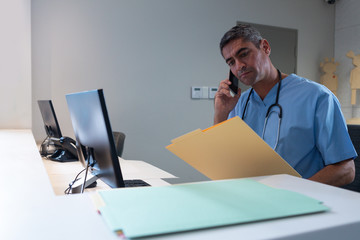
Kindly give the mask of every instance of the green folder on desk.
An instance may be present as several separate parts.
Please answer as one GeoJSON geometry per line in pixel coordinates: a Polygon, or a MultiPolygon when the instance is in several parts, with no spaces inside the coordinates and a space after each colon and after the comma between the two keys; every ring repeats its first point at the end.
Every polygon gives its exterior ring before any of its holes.
{"type": "Polygon", "coordinates": [[[230,180],[224,180],[156,187],[129,188],[100,191],[96,195],[100,200],[102,206],[96,206],[107,223],[114,232],[122,232],[127,238],[133,238],[200,229],[272,219],[319,212],[325,211],[329,209],[316,200],[295,192],[273,188],[249,179],[234,179],[230,180]]]}

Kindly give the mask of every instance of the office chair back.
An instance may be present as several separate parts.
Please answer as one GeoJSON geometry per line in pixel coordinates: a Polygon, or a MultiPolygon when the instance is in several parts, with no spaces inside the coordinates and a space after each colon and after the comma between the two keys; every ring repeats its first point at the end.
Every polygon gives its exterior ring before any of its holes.
{"type": "Polygon", "coordinates": [[[124,146],[124,143],[126,135],[125,134],[121,132],[115,132],[117,131],[113,132],[113,134],[115,145],[117,151],[117,155],[120,157],[122,157],[123,150],[124,146]]]}
{"type": "MultiPolygon", "coordinates": [[[[360,160],[358,156],[355,160],[354,158],[355,168],[355,177],[354,181],[350,184],[343,186],[343,188],[358,192],[360,192],[360,160]]],[[[357,151],[358,154],[360,154],[360,125],[347,125],[349,134],[356,151],[357,151]]]]}

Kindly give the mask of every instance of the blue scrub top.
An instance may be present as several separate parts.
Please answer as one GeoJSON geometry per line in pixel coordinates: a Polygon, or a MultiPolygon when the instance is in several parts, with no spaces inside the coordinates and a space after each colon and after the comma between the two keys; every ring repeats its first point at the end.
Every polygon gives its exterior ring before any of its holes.
{"type": "MultiPolygon", "coordinates": [[[[340,104],[335,95],[324,86],[293,74],[292,74],[282,80],[279,98],[279,104],[282,106],[283,116],[280,127],[279,140],[276,150],[280,156],[284,159],[305,178],[309,178],[327,165],[336,163],[346,159],[355,158],[357,155],[348,133],[346,123],[341,111],[340,104]]],[[[276,84],[267,95],[263,101],[254,90],[250,98],[246,111],[244,120],[261,138],[263,132],[266,112],[268,111],[269,106],[275,103],[278,84],[276,84]]],[[[265,128],[264,140],[274,149],[278,131],[279,118],[277,113],[279,109],[275,107],[270,115],[265,128]]],[[[236,106],[229,115],[229,119],[236,116],[242,117],[244,107],[249,94],[251,90],[247,90],[241,96],[236,106]]]]}

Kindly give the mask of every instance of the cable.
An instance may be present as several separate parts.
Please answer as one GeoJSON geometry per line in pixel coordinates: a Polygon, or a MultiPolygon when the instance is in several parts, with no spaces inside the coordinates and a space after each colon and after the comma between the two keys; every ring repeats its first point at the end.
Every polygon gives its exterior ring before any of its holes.
{"type": "Polygon", "coordinates": [[[40,150],[39,151],[41,156],[46,159],[51,160],[49,157],[56,152],[54,151],[49,151],[50,147],[50,146],[54,146],[54,144],[49,136],[47,136],[42,142],[40,146],[40,150]]]}
{"type": "Polygon", "coordinates": [[[47,157],[48,155],[48,150],[49,142],[48,144],[49,138],[50,137],[46,137],[42,142],[40,146],[40,152],[43,157],[47,157]],[[45,149],[44,148],[45,142],[47,145],[45,149]]]}
{"type": "Polygon", "coordinates": [[[69,186],[68,188],[64,190],[64,192],[66,195],[71,193],[72,187],[74,183],[80,179],[79,176],[82,172],[83,172],[88,168],[85,168],[79,172],[76,176],[74,180],[70,183],[69,182],[69,186]]]}

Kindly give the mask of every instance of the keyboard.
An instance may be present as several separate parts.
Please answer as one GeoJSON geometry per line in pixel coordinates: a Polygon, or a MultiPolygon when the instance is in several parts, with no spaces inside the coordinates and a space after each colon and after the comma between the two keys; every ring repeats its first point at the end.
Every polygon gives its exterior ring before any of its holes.
{"type": "Polygon", "coordinates": [[[138,179],[133,179],[131,180],[124,180],[125,187],[138,187],[145,186],[149,186],[151,185],[142,180],[138,179]]]}

